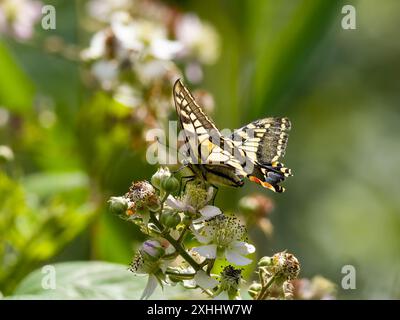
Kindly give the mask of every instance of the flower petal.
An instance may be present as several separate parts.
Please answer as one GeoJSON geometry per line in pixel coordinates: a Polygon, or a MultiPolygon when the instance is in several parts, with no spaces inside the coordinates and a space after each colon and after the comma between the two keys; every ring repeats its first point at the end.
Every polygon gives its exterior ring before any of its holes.
{"type": "Polygon", "coordinates": [[[230,246],[231,249],[237,252],[242,255],[245,255],[256,252],[255,251],[255,247],[252,245],[248,243],[241,241],[234,241],[230,246]]]}
{"type": "Polygon", "coordinates": [[[227,292],[225,291],[221,291],[218,295],[213,298],[213,300],[230,300],[227,292]]]}
{"type": "Polygon", "coordinates": [[[211,245],[207,245],[193,248],[192,250],[196,252],[202,256],[207,258],[212,259],[216,258],[216,256],[217,246],[213,244],[211,245]]]}
{"type": "Polygon", "coordinates": [[[170,195],[169,195],[165,202],[165,204],[174,209],[182,211],[186,211],[186,207],[184,203],[170,195]]]}
{"type": "Polygon", "coordinates": [[[183,48],[183,46],[180,42],[176,41],[173,41],[165,39],[156,39],[150,44],[150,49],[152,53],[155,57],[159,59],[170,60],[174,58],[183,48]]]}
{"type": "Polygon", "coordinates": [[[225,253],[226,259],[230,262],[240,266],[242,266],[250,264],[252,261],[252,260],[245,257],[240,254],[240,252],[238,252],[233,249],[229,249],[225,251],[225,253]]]}
{"type": "Polygon", "coordinates": [[[203,226],[204,225],[200,225],[192,223],[191,230],[198,241],[204,244],[206,244],[210,243],[212,239],[209,237],[204,236],[200,234],[201,230],[201,229],[203,226]]]}
{"type": "Polygon", "coordinates": [[[218,207],[210,205],[206,205],[206,206],[199,210],[200,214],[204,217],[207,218],[211,218],[222,213],[220,209],[218,207]]]}
{"type": "Polygon", "coordinates": [[[146,286],[144,290],[140,299],[142,300],[146,299],[147,300],[154,292],[158,284],[158,281],[155,275],[149,275],[148,281],[146,286]]]}
{"type": "Polygon", "coordinates": [[[193,230],[193,233],[197,240],[202,243],[205,244],[209,243],[210,241],[210,239],[204,236],[200,235],[197,231],[193,230]]]}
{"type": "Polygon", "coordinates": [[[206,274],[207,273],[202,270],[199,270],[196,274],[194,278],[195,281],[198,286],[204,289],[211,289],[217,286],[219,282],[210,276],[206,274]]]}

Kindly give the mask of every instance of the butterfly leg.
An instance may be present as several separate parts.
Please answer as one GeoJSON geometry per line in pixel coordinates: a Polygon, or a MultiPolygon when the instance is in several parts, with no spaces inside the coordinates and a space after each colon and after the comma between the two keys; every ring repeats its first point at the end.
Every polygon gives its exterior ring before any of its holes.
{"type": "Polygon", "coordinates": [[[211,186],[216,190],[214,194],[213,193],[212,201],[212,205],[214,205],[217,194],[219,190],[219,188],[217,186],[213,185],[211,186]]]}
{"type": "Polygon", "coordinates": [[[181,171],[189,165],[186,164],[184,164],[176,170],[171,172],[173,173],[171,174],[175,174],[181,171]]]}
{"type": "Polygon", "coordinates": [[[188,182],[192,181],[197,177],[194,175],[190,175],[188,176],[181,176],[180,179],[180,188],[179,193],[180,195],[182,191],[185,191],[186,185],[188,182]],[[186,180],[184,184],[183,183],[184,180],[186,180]]]}

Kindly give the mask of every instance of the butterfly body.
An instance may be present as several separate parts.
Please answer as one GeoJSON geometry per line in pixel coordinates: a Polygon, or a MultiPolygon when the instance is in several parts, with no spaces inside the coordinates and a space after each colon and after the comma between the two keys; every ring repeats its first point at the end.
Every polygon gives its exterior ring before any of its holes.
{"type": "Polygon", "coordinates": [[[190,168],[196,176],[200,176],[206,181],[212,185],[217,186],[221,185],[224,186],[236,187],[240,187],[244,185],[244,177],[239,176],[234,172],[230,166],[219,165],[193,164],[189,164],[190,168]]]}
{"type": "Polygon", "coordinates": [[[286,118],[268,118],[257,120],[237,130],[229,137],[222,136],[211,119],[207,116],[181,81],[177,79],[173,91],[176,110],[185,135],[185,145],[187,146],[188,166],[196,176],[215,186],[219,185],[235,187],[241,187],[246,177],[251,181],[259,184],[275,192],[283,192],[284,188],[278,184],[291,175],[291,171],[277,160],[284,156],[291,122],[286,118]]]}

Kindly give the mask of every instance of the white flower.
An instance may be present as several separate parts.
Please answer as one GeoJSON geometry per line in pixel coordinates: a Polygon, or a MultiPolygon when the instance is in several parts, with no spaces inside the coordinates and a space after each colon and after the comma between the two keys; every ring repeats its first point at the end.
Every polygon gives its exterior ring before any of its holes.
{"type": "Polygon", "coordinates": [[[113,97],[116,101],[128,107],[135,108],[139,106],[143,103],[143,98],[140,91],[130,85],[123,83],[117,87],[113,97]]]}
{"type": "Polygon", "coordinates": [[[94,75],[100,82],[102,86],[105,90],[110,90],[114,85],[117,79],[118,75],[118,63],[114,60],[99,60],[94,63],[92,67],[92,72],[94,75]]]}
{"type": "Polygon", "coordinates": [[[195,184],[189,183],[186,185],[186,189],[185,193],[181,199],[177,199],[170,195],[166,200],[166,204],[171,207],[182,212],[189,212],[194,214],[198,212],[205,218],[210,218],[217,215],[221,213],[220,209],[214,206],[208,205],[213,196],[213,188],[211,187],[207,190],[195,184]]]}
{"type": "Polygon", "coordinates": [[[148,280],[145,288],[142,294],[140,299],[142,300],[146,300],[153,294],[159,283],[159,281],[155,275],[149,274],[148,280]]]}
{"type": "Polygon", "coordinates": [[[203,23],[195,14],[186,14],[180,19],[176,26],[175,31],[177,39],[182,43],[189,52],[187,53],[196,57],[201,62],[205,64],[213,64],[219,55],[219,40],[218,35],[212,26],[206,23],[203,23]]]}
{"type": "Polygon", "coordinates": [[[168,74],[175,74],[177,69],[173,62],[166,60],[151,59],[144,61],[140,61],[140,63],[134,64],[134,70],[138,77],[141,83],[148,85],[155,81],[160,79],[164,79],[168,74]]]}
{"type": "Polygon", "coordinates": [[[134,0],[106,0],[108,1],[100,0],[92,0],[87,3],[87,10],[90,16],[100,21],[107,22],[110,18],[113,12],[125,10],[128,10],[134,0]]]}
{"type": "Polygon", "coordinates": [[[37,22],[41,15],[41,11],[42,3],[38,1],[28,0],[4,0],[0,2],[0,34],[3,33],[8,34],[22,40],[30,39],[33,35],[34,25],[37,22]]]}
{"type": "Polygon", "coordinates": [[[168,266],[168,262],[158,258],[164,251],[158,241],[152,240],[147,240],[139,250],[133,259],[129,269],[130,271],[139,276],[148,275],[148,279],[147,284],[142,294],[141,299],[148,299],[153,293],[160,283],[161,287],[165,278],[164,274],[168,266]]]}
{"type": "Polygon", "coordinates": [[[209,259],[214,259],[220,256],[224,256],[228,261],[237,265],[246,265],[253,261],[245,257],[245,255],[255,252],[255,247],[247,242],[243,241],[246,236],[246,232],[245,228],[236,217],[231,217],[221,214],[203,222],[203,225],[198,230],[194,230],[194,233],[198,241],[199,241],[205,245],[193,248],[194,251],[209,259]]]}
{"type": "Polygon", "coordinates": [[[193,278],[194,279],[187,280],[183,280],[183,285],[185,288],[192,289],[199,287],[203,289],[204,290],[210,290],[216,287],[219,283],[218,281],[209,275],[204,271],[203,270],[199,270],[193,278]]]}
{"type": "MultiPolygon", "coordinates": [[[[118,40],[123,48],[128,50],[139,51],[144,48],[144,40],[142,26],[142,21],[133,21],[128,13],[124,12],[117,12],[112,15],[111,20],[111,29],[115,36],[118,40]]],[[[157,34],[159,33],[156,30],[153,31],[157,34]]]]}
{"type": "Polygon", "coordinates": [[[155,57],[159,59],[167,60],[171,60],[175,58],[179,52],[183,50],[183,45],[179,42],[161,38],[159,39],[155,39],[151,42],[150,47],[150,53],[155,57]]]}
{"type": "Polygon", "coordinates": [[[208,289],[212,289],[218,285],[218,281],[213,278],[204,271],[202,270],[198,270],[194,278],[194,280],[197,286],[201,287],[201,288],[206,290],[208,289]]]}
{"type": "Polygon", "coordinates": [[[89,48],[86,49],[81,52],[81,58],[84,60],[92,60],[101,58],[105,55],[106,51],[106,42],[107,38],[110,34],[110,31],[105,29],[98,32],[94,34],[90,41],[90,43],[89,48]]]}

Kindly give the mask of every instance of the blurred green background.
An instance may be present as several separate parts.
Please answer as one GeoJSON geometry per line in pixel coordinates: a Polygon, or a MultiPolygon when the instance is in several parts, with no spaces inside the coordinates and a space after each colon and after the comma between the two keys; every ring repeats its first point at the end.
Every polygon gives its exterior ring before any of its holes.
{"type": "MultiPolygon", "coordinates": [[[[285,182],[286,194],[274,194],[248,182],[241,190],[220,190],[216,205],[235,212],[239,198],[254,191],[264,193],[273,199],[276,206],[271,218],[274,228],[273,238],[268,239],[259,231],[253,229],[251,236],[261,257],[286,249],[296,255],[302,266],[302,278],[320,274],[338,284],[339,298],[400,298],[400,202],[399,193],[400,133],[400,43],[398,39],[400,3],[396,0],[332,1],[319,0],[271,1],[190,0],[166,2],[185,11],[192,11],[216,27],[221,39],[221,56],[215,64],[205,68],[201,87],[213,94],[216,106],[212,117],[220,128],[237,128],[255,119],[268,116],[288,116],[293,125],[284,163],[293,170],[294,176],[285,182]],[[355,265],[357,273],[357,290],[341,290],[342,266],[355,265]],[[343,4],[354,4],[357,15],[357,30],[344,30],[341,26],[343,4]]],[[[84,83],[83,63],[43,50],[44,38],[57,35],[69,44],[85,48],[91,36],[83,31],[85,21],[81,1],[46,1],[57,8],[57,29],[46,31],[37,26],[38,40],[27,44],[2,37],[0,44],[0,145],[8,145],[13,150],[15,160],[1,163],[0,184],[0,254],[1,258],[0,290],[5,295],[11,294],[19,282],[31,271],[42,265],[61,261],[100,260],[128,265],[134,250],[143,240],[137,229],[109,213],[106,202],[109,196],[125,194],[132,180],[148,179],[157,168],[147,164],[142,150],[131,147],[129,129],[123,124],[105,120],[122,112],[105,93],[91,91],[84,83]]]]}

